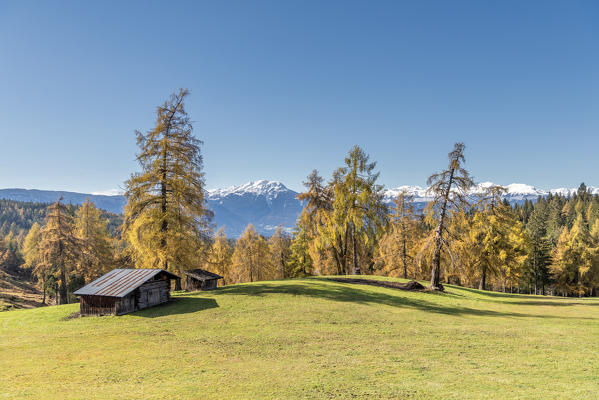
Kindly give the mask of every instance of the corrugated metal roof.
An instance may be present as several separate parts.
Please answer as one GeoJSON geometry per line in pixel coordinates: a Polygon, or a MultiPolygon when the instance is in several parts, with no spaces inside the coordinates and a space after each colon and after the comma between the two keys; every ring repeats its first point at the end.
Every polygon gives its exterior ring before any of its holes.
{"type": "Polygon", "coordinates": [[[193,269],[195,270],[191,270],[183,271],[184,274],[191,276],[199,280],[222,279],[223,277],[219,275],[203,269],[193,269]]]}
{"type": "Polygon", "coordinates": [[[74,292],[75,295],[93,295],[115,297],[124,297],[159,273],[164,272],[174,279],[178,279],[179,277],[169,272],[162,269],[114,269],[106,274],[80,289],[74,292]]]}

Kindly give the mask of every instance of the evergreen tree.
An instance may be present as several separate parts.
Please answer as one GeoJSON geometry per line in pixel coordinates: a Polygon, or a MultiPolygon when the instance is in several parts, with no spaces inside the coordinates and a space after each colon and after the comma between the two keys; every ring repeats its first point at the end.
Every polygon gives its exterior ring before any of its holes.
{"type": "Polygon", "coordinates": [[[137,131],[137,143],[140,149],[137,159],[143,171],[133,174],[126,183],[127,189],[125,194],[127,201],[124,213],[123,232],[130,246],[135,264],[140,267],[159,267],[173,271],[191,268],[199,265],[198,251],[202,251],[209,236],[209,219],[211,214],[206,205],[203,163],[199,148],[202,142],[193,136],[191,122],[184,108],[184,100],[189,92],[182,89],[157,109],[157,119],[155,128],[145,134],[137,131]]]}
{"type": "Polygon", "coordinates": [[[550,240],[547,236],[548,212],[547,205],[543,202],[538,202],[531,214],[528,222],[526,226],[526,231],[529,241],[528,254],[525,266],[525,271],[524,278],[534,288],[535,294],[539,294],[539,288],[541,294],[545,294],[545,286],[550,283],[549,266],[551,262],[551,245],[550,240]]]}

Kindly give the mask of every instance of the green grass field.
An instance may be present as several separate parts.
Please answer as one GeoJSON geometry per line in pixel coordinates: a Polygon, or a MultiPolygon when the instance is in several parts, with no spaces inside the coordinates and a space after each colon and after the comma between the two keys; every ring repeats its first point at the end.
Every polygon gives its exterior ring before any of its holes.
{"type": "Polygon", "coordinates": [[[295,399],[379,398],[450,399],[599,399],[599,299],[567,299],[493,293],[449,286],[444,294],[399,291],[395,289],[332,282],[316,278],[228,286],[213,292],[175,295],[172,303],[121,317],[64,318],[78,310],[78,304],[0,313],[0,399],[295,399]]]}

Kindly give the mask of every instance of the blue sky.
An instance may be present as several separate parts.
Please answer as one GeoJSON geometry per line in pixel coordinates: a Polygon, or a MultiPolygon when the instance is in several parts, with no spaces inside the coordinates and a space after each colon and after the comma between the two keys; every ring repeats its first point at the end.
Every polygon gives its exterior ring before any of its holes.
{"type": "Polygon", "coordinates": [[[181,86],[192,91],[187,105],[198,137],[204,141],[203,151],[208,188],[222,187],[259,179],[279,180],[295,190],[314,167],[328,177],[352,145],[359,144],[378,162],[382,183],[391,187],[405,184],[424,185],[427,176],[446,165],[446,155],[456,140],[467,143],[467,166],[478,181],[490,180],[502,184],[525,182],[542,188],[599,184],[599,7],[597,1],[296,1],[132,2],[0,2],[0,187],[18,187],[92,192],[118,188],[136,168],[134,129],[149,130],[154,122],[155,107],[181,86]]]}

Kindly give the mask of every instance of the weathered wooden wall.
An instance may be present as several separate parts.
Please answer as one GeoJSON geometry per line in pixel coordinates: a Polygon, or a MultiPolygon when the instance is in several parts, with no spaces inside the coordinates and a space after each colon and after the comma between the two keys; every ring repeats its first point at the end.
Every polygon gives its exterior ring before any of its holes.
{"type": "Polygon", "coordinates": [[[136,311],[136,293],[135,291],[124,297],[119,299],[117,303],[117,307],[116,314],[121,315],[135,311],[136,311]]]}
{"type": "Polygon", "coordinates": [[[146,282],[126,296],[121,298],[104,296],[90,295],[80,295],[80,311],[81,315],[122,315],[156,305],[168,302],[170,298],[170,279],[159,278],[146,282]]]}
{"type": "Polygon", "coordinates": [[[150,281],[142,285],[136,290],[137,294],[137,309],[141,309],[166,302],[170,299],[169,286],[169,280],[157,280],[155,281],[150,281]]]}
{"type": "Polygon", "coordinates": [[[117,303],[119,299],[114,297],[100,296],[95,296],[82,295],[80,298],[80,315],[115,315],[117,312],[117,303]]]}
{"type": "Polygon", "coordinates": [[[186,291],[193,291],[212,290],[217,288],[217,279],[212,279],[203,281],[192,277],[187,274],[185,282],[185,287],[186,291]]]}
{"type": "Polygon", "coordinates": [[[217,279],[211,279],[213,280],[208,280],[204,281],[203,287],[202,290],[212,290],[217,288],[217,279]]]}

